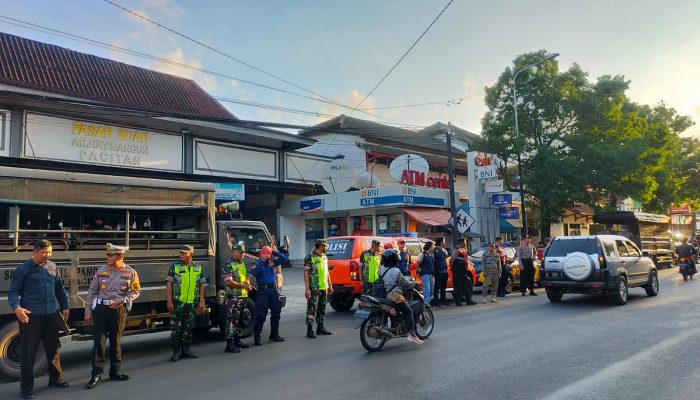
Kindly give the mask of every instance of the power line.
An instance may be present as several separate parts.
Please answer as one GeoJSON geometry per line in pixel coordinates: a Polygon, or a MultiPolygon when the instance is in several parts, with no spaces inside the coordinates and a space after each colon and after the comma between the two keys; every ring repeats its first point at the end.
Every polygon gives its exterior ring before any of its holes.
{"type": "Polygon", "coordinates": [[[358,111],[365,111],[385,109],[389,109],[406,108],[426,106],[433,105],[438,105],[443,104],[447,106],[453,106],[459,105],[465,100],[477,97],[483,96],[483,91],[481,93],[465,97],[454,99],[450,99],[439,101],[423,103],[406,105],[389,106],[366,108],[362,109],[358,109],[358,111]]]}
{"type": "Polygon", "coordinates": [[[353,109],[350,114],[352,117],[352,113],[359,108],[359,107],[388,77],[394,70],[404,59],[431,28],[437,21],[452,3],[455,0],[450,0],[447,4],[418,38],[414,42],[404,54],[400,58],[390,69],[384,76],[372,89],[353,109]]]}
{"type": "MultiPolygon", "coordinates": [[[[124,7],[110,0],[104,0],[105,2],[114,6],[128,13],[146,21],[174,34],[208,49],[231,60],[241,64],[261,73],[290,85],[303,91],[328,101],[335,105],[355,111],[353,107],[343,104],[325,96],[296,84],[277,75],[266,71],[258,67],[237,58],[225,52],[219,50],[200,41],[157,22],[145,16],[124,7]]],[[[368,114],[380,119],[398,123],[402,122],[386,117],[380,116],[366,112],[362,112],[368,114]]]]}

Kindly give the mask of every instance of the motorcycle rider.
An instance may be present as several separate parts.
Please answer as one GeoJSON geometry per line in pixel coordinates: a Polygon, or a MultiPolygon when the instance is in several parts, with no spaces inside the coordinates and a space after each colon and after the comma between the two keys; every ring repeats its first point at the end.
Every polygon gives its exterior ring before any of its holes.
{"type": "Polygon", "coordinates": [[[387,249],[382,255],[382,265],[379,271],[379,276],[383,277],[383,282],[387,292],[387,298],[395,304],[395,308],[401,312],[406,324],[410,329],[408,333],[407,340],[417,344],[423,344],[422,340],[418,338],[415,332],[415,319],[412,311],[403,294],[403,289],[412,289],[416,285],[415,281],[409,279],[403,275],[398,267],[401,258],[395,249],[387,249]]]}
{"type": "Polygon", "coordinates": [[[675,251],[679,258],[686,257],[688,258],[688,261],[692,269],[693,273],[697,272],[695,261],[695,258],[697,254],[697,250],[691,245],[687,243],[687,238],[682,238],[681,241],[682,244],[676,247],[675,251]]]}

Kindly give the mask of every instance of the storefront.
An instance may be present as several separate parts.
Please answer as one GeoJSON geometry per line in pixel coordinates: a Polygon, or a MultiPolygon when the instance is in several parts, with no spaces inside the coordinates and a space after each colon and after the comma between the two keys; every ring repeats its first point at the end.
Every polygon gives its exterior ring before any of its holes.
{"type": "Polygon", "coordinates": [[[449,192],[441,189],[405,186],[395,186],[385,188],[369,189],[284,200],[280,212],[281,234],[305,240],[292,241],[290,252],[291,259],[303,259],[304,255],[311,251],[314,242],[319,238],[352,235],[385,235],[400,234],[404,232],[415,232],[420,236],[431,236],[449,234],[444,228],[450,218],[449,205],[449,192]]]}

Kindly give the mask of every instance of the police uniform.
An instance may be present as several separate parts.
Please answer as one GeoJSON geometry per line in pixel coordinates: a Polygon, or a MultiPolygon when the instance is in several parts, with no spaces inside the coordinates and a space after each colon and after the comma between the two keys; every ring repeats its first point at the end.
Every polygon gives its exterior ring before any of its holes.
{"type": "MultiPolygon", "coordinates": [[[[307,303],[307,338],[316,338],[316,335],[330,335],[331,333],[324,328],[325,314],[328,298],[328,291],[330,283],[328,264],[328,259],[325,253],[318,254],[315,250],[304,259],[304,269],[307,274],[309,297],[307,303]],[[314,335],[313,328],[314,320],[318,326],[314,335]]],[[[318,249],[328,244],[324,239],[316,242],[315,247],[318,249]]]]}
{"type": "MultiPolygon", "coordinates": [[[[528,290],[529,290],[531,296],[537,296],[534,290],[534,276],[535,272],[534,265],[534,257],[536,257],[536,250],[532,244],[526,244],[523,242],[517,249],[517,255],[521,271],[520,282],[520,287],[522,296],[525,296],[528,290]]],[[[529,239],[529,236],[525,237],[529,239]]]]}
{"type": "MultiPolygon", "coordinates": [[[[248,296],[247,290],[242,288],[232,287],[225,285],[225,311],[226,315],[225,328],[225,337],[227,344],[225,351],[233,353],[240,352],[240,348],[248,348],[249,345],[240,341],[242,332],[239,323],[241,314],[245,308],[248,296]]],[[[244,262],[232,259],[223,267],[223,280],[225,284],[228,281],[244,284],[248,282],[246,266],[244,262]]],[[[243,253],[245,250],[242,245],[233,245],[232,250],[238,252],[243,253]]]]}
{"type": "MultiPolygon", "coordinates": [[[[92,369],[92,378],[88,384],[88,388],[92,388],[100,382],[105,360],[105,345],[106,337],[109,336],[110,348],[110,378],[117,380],[126,380],[130,378],[121,372],[121,338],[125,325],[127,310],[131,308],[131,304],[140,294],[140,285],[137,272],[125,263],[119,268],[112,268],[107,265],[100,267],[96,272],[87,293],[86,300],[85,314],[86,318],[92,317],[94,341],[92,369]],[[109,307],[115,303],[120,305],[117,309],[109,307]]],[[[125,254],[127,247],[118,246],[108,243],[106,251],[108,255],[117,254],[125,254]]]]}
{"type": "MultiPolygon", "coordinates": [[[[177,361],[181,358],[197,358],[198,356],[189,349],[192,339],[192,331],[194,327],[196,314],[206,281],[202,265],[193,262],[190,266],[181,261],[177,261],[170,266],[166,281],[172,285],[172,297],[174,308],[170,319],[171,335],[171,340],[173,347],[173,354],[170,361],[177,361]]],[[[194,246],[185,245],[180,248],[181,253],[194,254],[194,246]]]]}
{"type": "Polygon", "coordinates": [[[378,279],[378,273],[381,262],[381,254],[377,254],[370,249],[362,253],[360,261],[361,261],[362,275],[362,283],[363,287],[362,292],[364,294],[368,294],[373,284],[378,279]]]}
{"type": "Polygon", "coordinates": [[[262,327],[267,317],[268,309],[271,314],[270,320],[271,330],[269,338],[276,342],[283,342],[284,340],[279,334],[279,324],[282,307],[279,290],[277,286],[277,275],[276,270],[282,266],[287,260],[285,255],[277,251],[273,251],[266,246],[263,249],[267,248],[271,253],[269,258],[264,261],[261,257],[254,265],[251,271],[252,275],[256,277],[257,286],[254,334],[255,346],[262,346],[261,335],[262,327]]]}

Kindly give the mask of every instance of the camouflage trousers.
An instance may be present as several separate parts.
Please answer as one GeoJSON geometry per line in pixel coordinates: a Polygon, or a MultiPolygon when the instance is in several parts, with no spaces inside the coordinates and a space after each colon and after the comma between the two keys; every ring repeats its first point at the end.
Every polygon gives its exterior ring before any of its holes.
{"type": "Polygon", "coordinates": [[[231,297],[227,297],[225,301],[226,311],[225,336],[226,340],[241,336],[241,332],[239,324],[240,315],[246,303],[246,298],[231,297]]]}
{"type": "Polygon", "coordinates": [[[325,314],[328,296],[326,290],[312,290],[309,298],[307,302],[307,317],[306,319],[307,325],[312,326],[314,321],[318,324],[323,324],[325,319],[325,314]]]}
{"type": "Polygon", "coordinates": [[[495,298],[497,291],[500,278],[500,271],[493,272],[485,273],[485,279],[482,288],[482,295],[483,295],[482,299],[486,299],[490,295],[492,300],[495,298]]]}
{"type": "Polygon", "coordinates": [[[190,303],[183,303],[175,300],[175,309],[171,316],[170,322],[171,332],[171,340],[174,345],[189,345],[192,341],[192,332],[194,325],[197,305],[190,303]]]}

